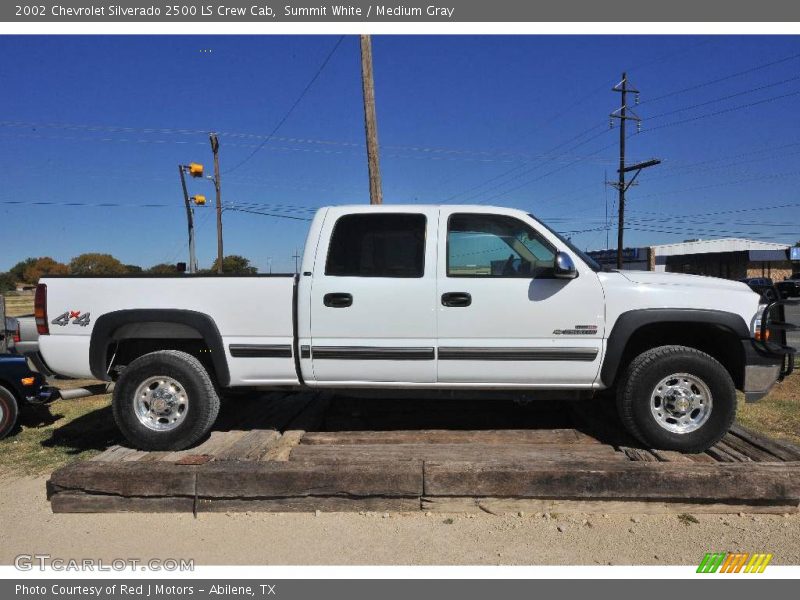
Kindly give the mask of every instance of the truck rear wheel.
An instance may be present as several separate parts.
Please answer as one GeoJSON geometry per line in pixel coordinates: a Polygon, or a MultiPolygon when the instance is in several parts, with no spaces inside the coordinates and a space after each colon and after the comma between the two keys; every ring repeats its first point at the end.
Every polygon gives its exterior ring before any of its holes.
{"type": "Polygon", "coordinates": [[[220,403],[216,389],[207,371],[198,359],[188,353],[172,350],[165,350],[150,353],[135,359],[122,372],[115,386],[112,403],[115,421],[125,437],[134,447],[143,450],[181,450],[191,446],[207,434],[217,417],[220,403]]]}
{"type": "Polygon", "coordinates": [[[0,439],[6,437],[13,429],[16,423],[18,415],[18,405],[15,397],[13,393],[4,387],[0,385],[0,439]]]}
{"type": "Polygon", "coordinates": [[[654,348],[641,354],[633,360],[619,384],[617,394],[617,405],[622,422],[630,433],[650,448],[697,453],[704,451],[720,440],[729,429],[735,417],[736,407],[735,387],[730,375],[720,363],[709,355],[693,348],[673,345],[654,348]]]}

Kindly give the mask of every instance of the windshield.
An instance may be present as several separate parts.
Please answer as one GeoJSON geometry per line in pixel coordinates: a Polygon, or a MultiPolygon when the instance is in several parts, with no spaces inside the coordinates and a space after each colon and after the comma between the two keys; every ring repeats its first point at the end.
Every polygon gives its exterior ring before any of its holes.
{"type": "Polygon", "coordinates": [[[578,248],[569,240],[565,238],[545,223],[531,214],[527,215],[534,219],[560,240],[562,242],[573,252],[579,256],[593,271],[598,272],[602,271],[603,269],[594,259],[578,248]]]}

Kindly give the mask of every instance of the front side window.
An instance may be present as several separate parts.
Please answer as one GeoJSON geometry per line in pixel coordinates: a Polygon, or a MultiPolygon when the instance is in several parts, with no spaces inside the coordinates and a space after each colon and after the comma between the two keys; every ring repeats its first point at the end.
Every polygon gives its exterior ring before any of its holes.
{"type": "Polygon", "coordinates": [[[424,262],[426,217],[421,214],[353,214],[340,217],[334,226],[327,259],[325,274],[331,276],[422,278],[424,271],[424,262]]]}
{"type": "Polygon", "coordinates": [[[549,276],[553,273],[556,252],[554,248],[527,224],[513,217],[502,215],[461,213],[451,215],[448,225],[447,255],[447,276],[452,277],[526,278],[549,276]]]}

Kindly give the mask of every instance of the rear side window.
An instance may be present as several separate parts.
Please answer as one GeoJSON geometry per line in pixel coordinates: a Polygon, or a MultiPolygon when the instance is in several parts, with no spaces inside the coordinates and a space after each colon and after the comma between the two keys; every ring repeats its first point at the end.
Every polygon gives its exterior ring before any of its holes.
{"type": "Polygon", "coordinates": [[[327,258],[325,274],[331,276],[417,278],[423,277],[425,242],[426,218],[423,214],[354,214],[340,217],[334,227],[327,258]]]}

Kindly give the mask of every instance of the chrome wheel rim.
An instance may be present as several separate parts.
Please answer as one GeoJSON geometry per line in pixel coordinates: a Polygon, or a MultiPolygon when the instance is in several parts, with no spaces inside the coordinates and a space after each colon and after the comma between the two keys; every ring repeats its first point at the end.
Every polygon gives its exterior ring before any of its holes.
{"type": "Polygon", "coordinates": [[[183,386],[176,380],[167,376],[155,376],[147,379],[138,386],[135,395],[134,407],[136,415],[141,424],[154,431],[169,431],[175,429],[185,420],[189,405],[189,397],[183,386]]]}
{"type": "Polygon", "coordinates": [[[696,430],[703,426],[711,415],[712,407],[712,396],[709,388],[699,377],[686,373],[675,373],[663,378],[655,387],[651,395],[650,402],[651,413],[659,426],[668,431],[679,434],[685,434],[696,430]]]}

